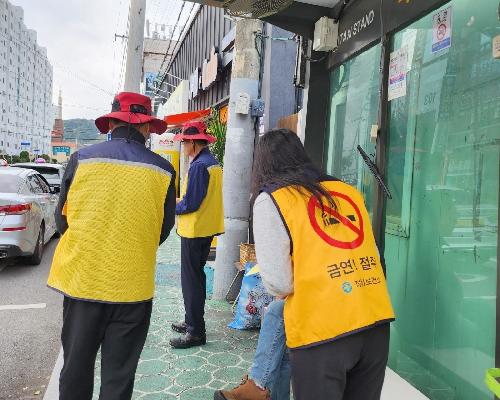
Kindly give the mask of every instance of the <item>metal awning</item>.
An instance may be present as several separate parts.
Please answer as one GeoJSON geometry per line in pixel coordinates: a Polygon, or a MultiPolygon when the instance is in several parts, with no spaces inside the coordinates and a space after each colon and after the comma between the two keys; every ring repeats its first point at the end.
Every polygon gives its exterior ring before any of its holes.
{"type": "Polygon", "coordinates": [[[164,121],[168,123],[168,128],[180,128],[184,124],[191,121],[199,120],[205,118],[210,115],[212,109],[208,108],[208,109],[183,113],[170,115],[164,117],[164,121]]]}
{"type": "Polygon", "coordinates": [[[322,17],[327,16],[331,16],[334,14],[334,10],[343,0],[303,0],[301,1],[295,1],[287,8],[278,13],[262,19],[263,20],[284,29],[308,38],[312,38],[314,34],[314,24],[322,17]]]}

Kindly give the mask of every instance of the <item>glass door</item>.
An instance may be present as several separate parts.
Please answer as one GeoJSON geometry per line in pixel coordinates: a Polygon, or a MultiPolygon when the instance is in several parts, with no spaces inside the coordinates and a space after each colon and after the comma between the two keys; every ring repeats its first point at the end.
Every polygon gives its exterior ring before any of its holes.
{"type": "Polygon", "coordinates": [[[348,61],[332,72],[331,79],[331,103],[329,119],[329,129],[326,139],[326,172],[356,187],[364,194],[368,210],[371,215],[374,183],[374,178],[358,153],[357,146],[360,145],[368,154],[375,156],[375,146],[370,140],[370,134],[371,126],[377,123],[379,103],[381,45],[377,45],[348,61]]]}
{"type": "Polygon", "coordinates": [[[389,286],[398,317],[392,328],[390,367],[433,400],[492,400],[483,382],[485,370],[494,366],[496,316],[500,119],[500,61],[492,57],[492,41],[500,32],[498,17],[498,0],[482,0],[473,4],[468,0],[454,0],[394,35],[391,51],[405,57],[407,64],[404,79],[404,87],[389,104],[389,133],[388,182],[394,198],[387,203],[386,257],[389,286]]]}

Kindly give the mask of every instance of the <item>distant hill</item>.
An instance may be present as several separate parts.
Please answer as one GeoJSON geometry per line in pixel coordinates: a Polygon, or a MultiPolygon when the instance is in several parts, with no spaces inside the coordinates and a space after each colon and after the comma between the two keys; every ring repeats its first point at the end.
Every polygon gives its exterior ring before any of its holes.
{"type": "Polygon", "coordinates": [[[94,120],[86,119],[69,119],[64,121],[64,140],[75,140],[78,136],[78,140],[91,140],[99,138],[99,132],[95,125],[94,120]]]}

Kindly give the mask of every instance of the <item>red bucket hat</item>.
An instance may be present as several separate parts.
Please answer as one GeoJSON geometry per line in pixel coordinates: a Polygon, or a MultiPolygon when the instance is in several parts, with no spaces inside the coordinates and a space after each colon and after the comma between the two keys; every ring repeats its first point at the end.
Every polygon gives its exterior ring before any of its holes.
{"type": "Polygon", "coordinates": [[[182,132],[179,134],[175,135],[173,140],[179,141],[186,140],[205,140],[210,143],[214,143],[217,141],[216,137],[206,133],[206,125],[202,122],[197,121],[195,122],[188,122],[183,125],[182,132]]]}
{"type": "Polygon", "coordinates": [[[137,124],[150,123],[150,132],[161,134],[165,132],[167,128],[167,124],[166,122],[151,115],[152,114],[151,99],[147,96],[141,94],[130,92],[121,92],[116,95],[112,104],[112,112],[96,119],[95,123],[100,132],[104,134],[109,131],[109,119],[115,119],[132,124],[137,124]]]}

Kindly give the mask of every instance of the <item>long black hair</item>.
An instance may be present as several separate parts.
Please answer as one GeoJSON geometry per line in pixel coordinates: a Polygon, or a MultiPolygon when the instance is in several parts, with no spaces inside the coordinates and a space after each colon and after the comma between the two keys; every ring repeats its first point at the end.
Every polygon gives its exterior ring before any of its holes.
{"type": "Polygon", "coordinates": [[[325,180],[332,180],[313,164],[297,135],[288,129],[275,129],[267,132],[260,139],[256,147],[252,179],[252,203],[264,188],[273,188],[292,187],[302,192],[306,191],[315,196],[321,206],[326,202],[331,208],[336,208],[333,197],[321,183],[325,180]]]}

